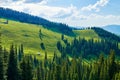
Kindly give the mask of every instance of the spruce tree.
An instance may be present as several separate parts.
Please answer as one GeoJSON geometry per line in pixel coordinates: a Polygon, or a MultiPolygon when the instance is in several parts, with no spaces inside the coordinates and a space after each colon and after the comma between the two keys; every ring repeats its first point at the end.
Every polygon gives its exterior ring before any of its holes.
{"type": "Polygon", "coordinates": [[[8,62],[9,55],[7,50],[6,49],[5,47],[3,51],[4,55],[4,63],[7,64],[8,62]]]}
{"type": "Polygon", "coordinates": [[[10,48],[10,53],[8,66],[7,73],[7,80],[19,80],[18,77],[18,72],[17,61],[15,52],[13,43],[10,48]]]}
{"type": "Polygon", "coordinates": [[[1,56],[0,57],[0,80],[4,80],[4,75],[3,64],[3,60],[1,56]]]}
{"type": "Polygon", "coordinates": [[[64,40],[64,34],[61,35],[61,40],[64,40]]]}
{"type": "Polygon", "coordinates": [[[41,80],[40,69],[39,65],[37,68],[37,80],[41,80]]]}
{"type": "Polygon", "coordinates": [[[3,58],[2,47],[0,43],[0,80],[4,80],[4,75],[3,62],[3,58]]]}
{"type": "Polygon", "coordinates": [[[22,80],[26,80],[27,78],[27,72],[26,74],[27,70],[27,67],[26,62],[24,57],[20,65],[22,75],[21,73],[21,76],[22,80]]]}
{"type": "Polygon", "coordinates": [[[40,28],[39,33],[39,37],[41,41],[42,39],[42,30],[40,28]]]}
{"type": "Polygon", "coordinates": [[[115,74],[116,70],[115,57],[115,51],[114,50],[110,50],[109,61],[108,59],[109,64],[108,62],[109,66],[108,64],[109,70],[109,74],[111,80],[115,74]]]}
{"type": "Polygon", "coordinates": [[[19,47],[18,54],[18,60],[21,61],[23,59],[24,55],[24,48],[22,43],[19,47]]]}
{"type": "Polygon", "coordinates": [[[33,78],[33,71],[32,70],[33,68],[29,57],[25,57],[22,62],[20,68],[21,66],[22,76],[21,74],[22,80],[32,80],[33,78]],[[26,62],[25,59],[25,58],[27,58],[26,62]]]}
{"type": "Polygon", "coordinates": [[[32,64],[30,60],[31,59],[28,59],[27,64],[27,76],[28,76],[27,80],[33,80],[33,73],[32,68],[33,70],[32,64]]]}
{"type": "Polygon", "coordinates": [[[47,67],[48,63],[47,56],[47,52],[45,52],[44,64],[45,70],[47,67]]]}

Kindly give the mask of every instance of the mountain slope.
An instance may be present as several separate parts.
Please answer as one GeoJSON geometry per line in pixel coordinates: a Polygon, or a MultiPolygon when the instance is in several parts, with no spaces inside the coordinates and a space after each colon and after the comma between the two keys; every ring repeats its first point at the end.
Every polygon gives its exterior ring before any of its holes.
{"type": "MultiPolygon", "coordinates": [[[[0,20],[2,23],[0,23],[0,25],[2,33],[2,40],[3,46],[7,48],[8,50],[10,45],[11,44],[13,43],[18,45],[22,44],[20,43],[24,44],[25,50],[25,54],[38,54],[36,53],[41,52],[41,54],[44,54],[45,50],[42,50],[41,46],[39,45],[42,43],[44,43],[45,47],[47,52],[49,52],[49,56],[52,56],[54,52],[54,51],[58,51],[56,52],[59,53],[56,46],[57,41],[61,41],[64,45],[64,43],[61,39],[61,35],[63,34],[55,32],[47,29],[40,25],[40,26],[32,24],[23,23],[11,20],[9,20],[8,24],[4,24],[3,22],[7,21],[5,20],[7,19],[0,19],[0,20]],[[39,32],[40,28],[43,36],[42,39],[41,41],[39,37],[39,32]]],[[[97,39],[100,37],[92,30],[73,30],[74,34],[76,34],[76,37],[84,38],[88,39],[93,38],[97,39]]],[[[65,39],[66,39],[70,42],[75,38],[70,36],[65,35],[65,39]]]]}
{"type": "Polygon", "coordinates": [[[117,35],[120,35],[120,25],[109,25],[102,28],[106,30],[117,35]]]}
{"type": "Polygon", "coordinates": [[[90,29],[87,29],[83,30],[73,30],[73,32],[74,32],[76,36],[78,36],[82,38],[88,38],[86,39],[95,38],[101,38],[97,35],[99,34],[96,34],[94,30],[90,29]]]}
{"type": "Polygon", "coordinates": [[[45,19],[35,16],[21,12],[20,12],[13,10],[5,8],[0,7],[0,16],[1,18],[5,18],[13,20],[22,22],[27,23],[41,25],[46,28],[56,32],[62,33],[67,35],[74,36],[74,32],[73,34],[72,30],[68,25],[60,23],[51,22],[45,19]]]}
{"type": "Polygon", "coordinates": [[[112,40],[112,41],[116,41],[120,42],[120,37],[112,33],[105,30],[101,28],[93,27],[94,28],[90,28],[95,31],[99,36],[100,37],[103,39],[112,40]]]}
{"type": "MultiPolygon", "coordinates": [[[[47,52],[49,52],[49,56],[48,57],[52,55],[53,55],[54,51],[57,51],[56,45],[57,41],[61,40],[61,34],[56,32],[54,32],[50,30],[46,29],[42,26],[35,25],[31,24],[23,23],[18,22],[9,20],[9,23],[8,24],[0,23],[1,30],[2,34],[2,42],[3,46],[7,48],[8,50],[10,45],[11,44],[13,43],[17,45],[24,44],[25,49],[23,50],[25,50],[25,54],[37,54],[39,52],[42,54],[44,54],[45,50],[42,50],[40,46],[41,43],[44,43],[45,47],[47,52]],[[39,36],[39,32],[40,28],[43,35],[43,39],[41,41],[39,37],[39,36]]],[[[71,40],[71,37],[65,36],[65,38],[69,38],[67,39],[71,40]]],[[[5,21],[5,19],[2,19],[2,21],[5,21]]]]}

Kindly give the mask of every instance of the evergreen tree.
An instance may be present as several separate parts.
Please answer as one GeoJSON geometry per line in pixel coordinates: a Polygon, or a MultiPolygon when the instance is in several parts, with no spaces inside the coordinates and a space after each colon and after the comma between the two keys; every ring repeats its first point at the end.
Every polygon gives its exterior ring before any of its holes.
{"type": "Polygon", "coordinates": [[[18,60],[21,61],[24,56],[24,48],[22,43],[19,47],[18,54],[18,60]]]}
{"type": "Polygon", "coordinates": [[[2,47],[0,43],[0,80],[4,80],[4,75],[3,62],[3,56],[2,47]]]}
{"type": "MultiPolygon", "coordinates": [[[[3,69],[3,60],[0,54],[0,80],[4,80],[4,69],[3,69]]],[[[1,53],[0,53],[1,54],[1,53]]]]}
{"type": "Polygon", "coordinates": [[[64,34],[61,35],[61,40],[64,40],[64,34]]]}
{"type": "Polygon", "coordinates": [[[17,61],[15,52],[14,47],[14,45],[11,45],[10,49],[10,53],[8,66],[7,73],[7,80],[19,80],[18,77],[18,72],[17,61]]]}
{"type": "Polygon", "coordinates": [[[39,37],[41,41],[42,39],[42,30],[40,28],[39,33],[39,37]]]}
{"type": "Polygon", "coordinates": [[[6,49],[5,47],[3,51],[4,55],[4,63],[6,63],[7,65],[8,61],[9,55],[7,50],[6,49]]]}
{"type": "Polygon", "coordinates": [[[32,64],[29,58],[27,61],[27,72],[28,78],[25,80],[33,80],[33,73],[32,68],[33,70],[32,64]]]}
{"type": "Polygon", "coordinates": [[[47,52],[45,52],[44,64],[45,70],[47,67],[48,63],[47,56],[47,52]]]}
{"type": "Polygon", "coordinates": [[[41,74],[40,69],[40,67],[38,65],[37,70],[37,80],[42,80],[41,77],[40,72],[41,74]]]}
{"type": "Polygon", "coordinates": [[[115,51],[114,50],[110,50],[109,60],[108,63],[109,61],[108,65],[109,69],[109,74],[111,80],[115,74],[116,70],[115,57],[115,51]]]}
{"type": "Polygon", "coordinates": [[[21,73],[22,80],[26,80],[28,75],[27,75],[26,71],[27,73],[27,67],[26,63],[25,58],[23,58],[22,63],[20,65],[21,70],[22,74],[21,73]]]}
{"type": "Polygon", "coordinates": [[[27,60],[26,62],[24,57],[23,60],[20,67],[21,67],[22,75],[21,74],[22,80],[32,80],[33,79],[33,75],[32,68],[33,70],[32,65],[30,61],[30,58],[26,57],[27,59],[27,60]]]}

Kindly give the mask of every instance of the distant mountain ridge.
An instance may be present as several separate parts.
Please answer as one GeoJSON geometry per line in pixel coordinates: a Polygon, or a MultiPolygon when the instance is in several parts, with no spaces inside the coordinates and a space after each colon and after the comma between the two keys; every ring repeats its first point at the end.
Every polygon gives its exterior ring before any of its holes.
{"type": "Polygon", "coordinates": [[[104,26],[103,29],[115,34],[120,36],[120,25],[107,25],[109,26],[104,26]]]}
{"type": "Polygon", "coordinates": [[[103,29],[98,27],[94,27],[90,29],[93,29],[101,38],[109,40],[116,41],[120,42],[120,37],[114,34],[103,29]]]}
{"type": "Polygon", "coordinates": [[[6,8],[4,8],[0,7],[0,18],[4,18],[13,20],[26,23],[34,24],[41,25],[46,28],[50,30],[64,34],[72,36],[70,35],[74,35],[74,32],[73,34],[72,30],[68,25],[60,23],[52,22],[47,20],[40,17],[35,16],[21,12],[13,10],[6,8]]]}

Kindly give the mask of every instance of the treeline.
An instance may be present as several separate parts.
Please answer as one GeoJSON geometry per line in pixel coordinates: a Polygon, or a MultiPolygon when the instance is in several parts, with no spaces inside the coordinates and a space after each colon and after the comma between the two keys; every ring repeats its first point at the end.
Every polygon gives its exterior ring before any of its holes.
{"type": "Polygon", "coordinates": [[[120,51],[119,47],[118,42],[105,39],[103,40],[104,39],[98,40],[96,40],[96,41],[92,39],[87,40],[79,38],[80,39],[76,39],[76,38],[70,43],[66,40],[65,39],[63,40],[66,45],[64,47],[59,40],[57,43],[57,47],[58,49],[61,53],[62,57],[64,57],[68,55],[73,56],[71,57],[76,56],[80,57],[78,56],[84,56],[82,57],[87,58],[89,59],[91,55],[92,56],[96,56],[98,57],[100,53],[104,53],[104,54],[108,55],[110,50],[113,49],[114,49],[117,54],[115,55],[120,55],[120,51]]]}
{"type": "Polygon", "coordinates": [[[101,38],[110,40],[119,41],[120,43],[120,37],[116,35],[105,30],[101,28],[94,27],[90,29],[93,29],[101,38]]]}
{"type": "Polygon", "coordinates": [[[62,33],[68,35],[73,36],[74,34],[72,31],[72,30],[68,25],[60,23],[51,22],[42,18],[28,14],[21,12],[20,12],[6,8],[4,8],[0,7],[0,18],[4,18],[18,21],[28,23],[34,24],[41,25],[46,28],[54,31],[62,33]]]}
{"type": "Polygon", "coordinates": [[[54,54],[53,59],[48,59],[47,56],[47,52],[45,52],[45,56],[43,60],[39,60],[34,56],[28,55],[24,55],[23,46],[22,44],[18,49],[16,46],[12,45],[11,44],[10,51],[7,51],[1,47],[0,48],[0,80],[119,80],[120,78],[120,61],[115,60],[115,52],[114,50],[110,50],[109,55],[106,59],[103,54],[100,55],[98,60],[94,60],[93,62],[87,62],[82,60],[82,57],[73,57],[71,61],[67,56],[65,57],[58,57],[56,52],[54,52],[54,54]],[[21,58],[20,56],[21,54],[21,58]]]}

